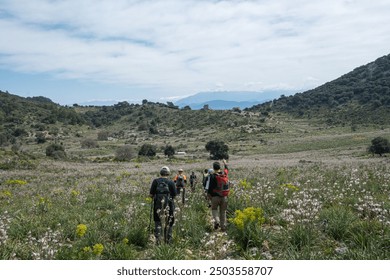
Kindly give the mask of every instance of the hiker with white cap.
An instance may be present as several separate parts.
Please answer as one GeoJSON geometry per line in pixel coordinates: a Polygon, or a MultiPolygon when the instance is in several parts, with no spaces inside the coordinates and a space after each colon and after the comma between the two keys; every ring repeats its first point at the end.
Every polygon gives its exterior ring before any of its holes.
{"type": "Polygon", "coordinates": [[[155,225],[155,229],[154,234],[156,238],[156,243],[160,245],[162,233],[164,236],[164,240],[166,243],[170,243],[172,239],[172,229],[174,222],[174,211],[175,207],[174,203],[174,199],[176,195],[176,190],[175,183],[168,178],[170,174],[170,170],[168,166],[163,166],[160,171],[160,177],[153,180],[150,190],[150,195],[153,199],[153,214],[155,225]]]}

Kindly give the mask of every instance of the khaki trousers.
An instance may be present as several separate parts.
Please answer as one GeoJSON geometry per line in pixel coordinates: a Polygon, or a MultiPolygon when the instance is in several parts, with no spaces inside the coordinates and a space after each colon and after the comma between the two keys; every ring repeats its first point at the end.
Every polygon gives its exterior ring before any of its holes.
{"type": "Polygon", "coordinates": [[[228,200],[227,197],[213,196],[211,199],[211,204],[212,216],[214,221],[214,225],[219,224],[222,230],[226,230],[226,213],[228,200]]]}

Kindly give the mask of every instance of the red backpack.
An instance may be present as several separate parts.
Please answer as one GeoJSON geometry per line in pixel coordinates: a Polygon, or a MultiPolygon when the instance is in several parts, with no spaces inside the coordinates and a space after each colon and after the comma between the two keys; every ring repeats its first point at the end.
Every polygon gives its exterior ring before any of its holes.
{"type": "Polygon", "coordinates": [[[228,196],[229,192],[230,192],[229,185],[228,174],[228,170],[226,169],[221,173],[216,173],[214,174],[216,179],[217,185],[212,191],[222,197],[228,196]]]}

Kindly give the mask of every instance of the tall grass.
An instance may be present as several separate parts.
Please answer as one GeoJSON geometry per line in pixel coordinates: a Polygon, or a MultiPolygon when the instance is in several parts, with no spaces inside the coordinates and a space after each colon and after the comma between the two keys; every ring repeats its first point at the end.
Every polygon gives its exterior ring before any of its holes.
{"type": "MultiPolygon", "coordinates": [[[[186,203],[176,202],[176,217],[172,244],[156,246],[150,230],[150,202],[147,198],[152,179],[156,176],[162,161],[137,163],[98,163],[42,162],[32,169],[1,170],[0,191],[0,258],[5,259],[319,259],[390,259],[390,253],[390,168],[385,159],[373,161],[340,162],[329,164],[309,161],[287,165],[264,165],[253,163],[250,168],[242,168],[238,159],[232,159],[230,164],[233,187],[229,198],[228,213],[229,223],[227,233],[213,230],[210,211],[200,185],[193,194],[188,190],[186,203]],[[80,225],[85,225],[85,232],[80,234],[80,225]],[[260,209],[253,212],[245,209],[260,209]]],[[[210,162],[190,162],[185,170],[201,171],[210,162]]]]}

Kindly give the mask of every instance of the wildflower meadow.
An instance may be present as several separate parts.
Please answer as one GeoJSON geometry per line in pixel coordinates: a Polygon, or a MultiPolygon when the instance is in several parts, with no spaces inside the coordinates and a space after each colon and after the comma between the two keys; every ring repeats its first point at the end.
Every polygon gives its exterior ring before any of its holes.
{"type": "Polygon", "coordinates": [[[165,158],[146,162],[104,162],[36,161],[33,168],[1,170],[0,201],[0,260],[113,260],[124,259],[143,260],[178,259],[183,260],[256,259],[277,260],[308,259],[325,260],[390,259],[390,166],[388,158],[370,158],[346,160],[284,160],[282,156],[233,157],[229,160],[231,189],[228,207],[228,228],[226,232],[213,229],[210,210],[201,185],[202,170],[211,166],[212,161],[204,160],[166,162],[165,158]],[[155,246],[152,230],[154,225],[151,216],[152,201],[148,196],[150,185],[162,165],[169,165],[173,173],[181,166],[188,175],[193,170],[199,179],[194,192],[187,190],[184,205],[179,199],[176,203],[175,220],[172,244],[155,246]]]}

